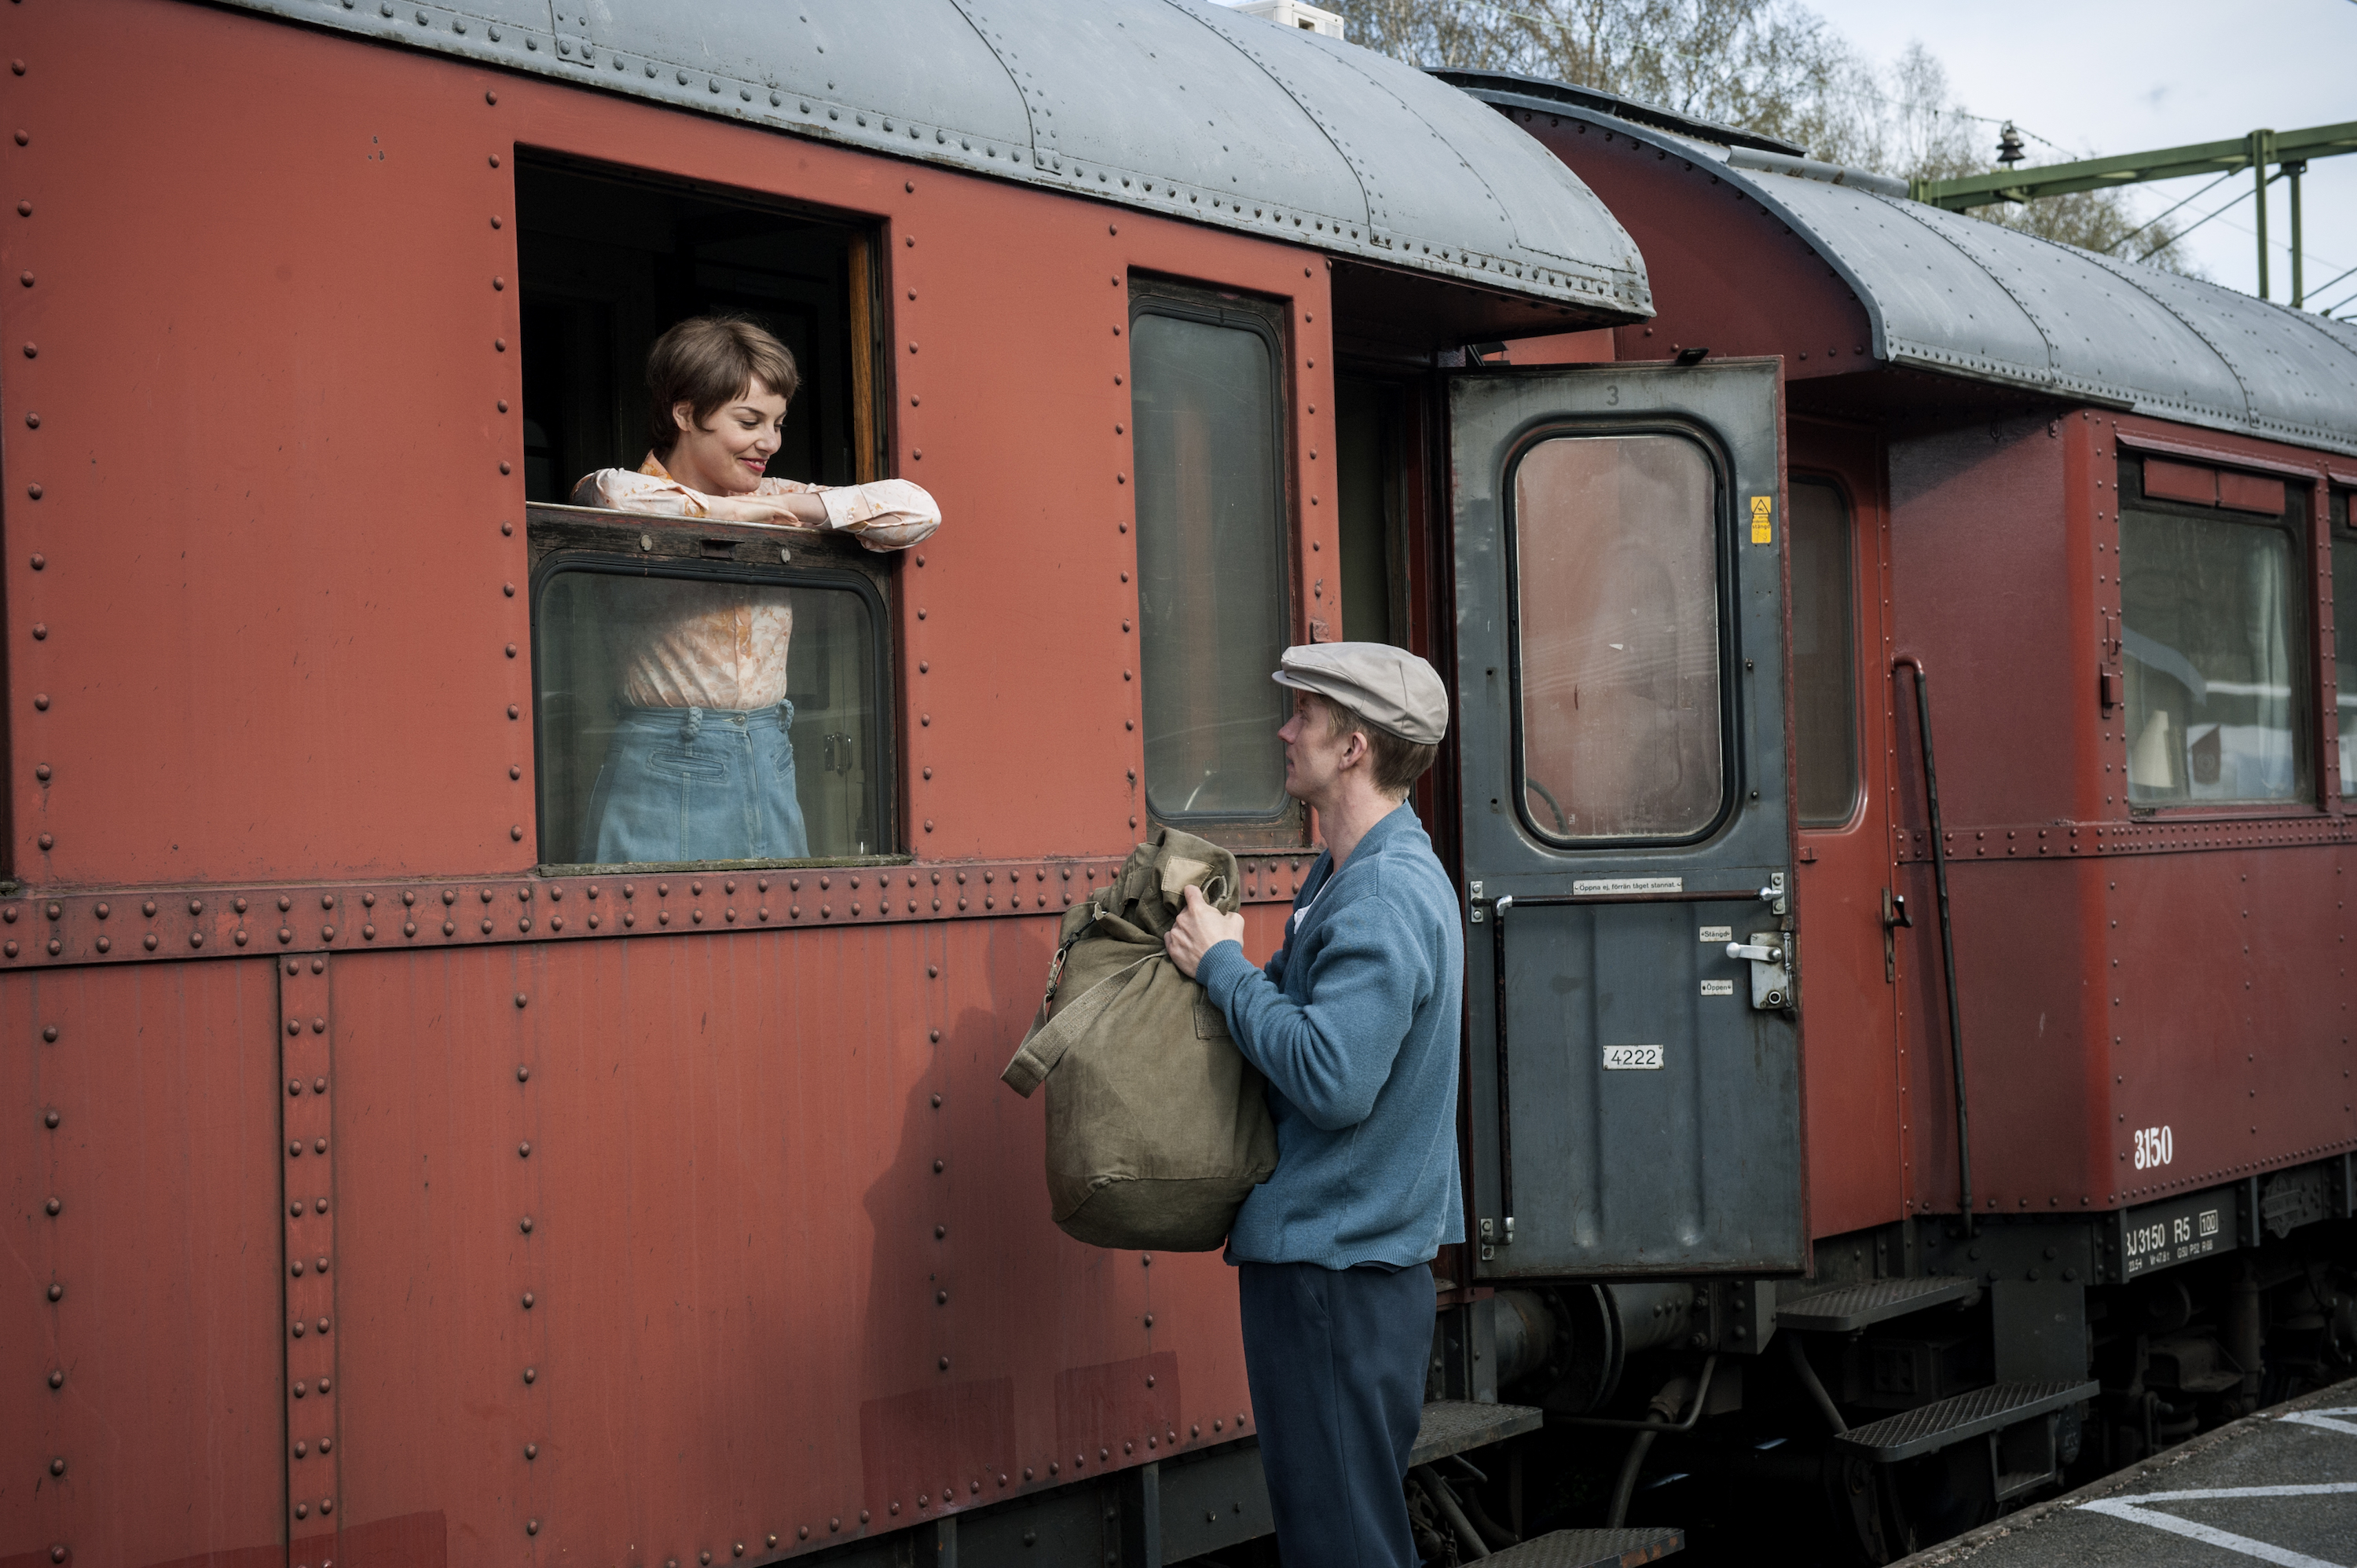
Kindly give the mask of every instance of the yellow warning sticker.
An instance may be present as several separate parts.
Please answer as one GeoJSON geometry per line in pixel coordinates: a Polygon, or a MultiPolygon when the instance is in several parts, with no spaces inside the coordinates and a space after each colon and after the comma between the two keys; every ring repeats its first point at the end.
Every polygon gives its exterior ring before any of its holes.
{"type": "Polygon", "coordinates": [[[1751,542],[1757,545],[1772,544],[1772,496],[1756,495],[1749,498],[1751,532],[1750,535],[1751,542]]]}

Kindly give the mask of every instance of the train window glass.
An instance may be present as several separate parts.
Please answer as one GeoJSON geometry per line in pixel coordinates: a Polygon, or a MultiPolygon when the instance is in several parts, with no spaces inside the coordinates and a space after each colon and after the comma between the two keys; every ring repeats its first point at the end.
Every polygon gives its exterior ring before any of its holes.
{"type": "Polygon", "coordinates": [[[1837,488],[1828,483],[1796,479],[1791,483],[1787,534],[1791,578],[1791,625],[1795,764],[1800,821],[1808,827],[1845,825],[1854,813],[1858,795],[1858,747],[1854,629],[1856,619],[1852,532],[1846,501],[1837,488]]]}
{"type": "Polygon", "coordinates": [[[2338,746],[2341,794],[2345,797],[2357,797],[2357,528],[2350,493],[2343,491],[2331,496],[2331,544],[2338,746]]]}
{"type": "Polygon", "coordinates": [[[2309,503],[2306,492],[2290,491],[2282,521],[2270,522],[2153,493],[2144,487],[2140,461],[2121,464],[2120,561],[2129,800],[2142,806],[2212,801],[2264,802],[2301,799],[2311,789],[2303,714],[2309,679],[2301,650],[2305,626],[2297,523],[2309,503]]]}
{"type": "Polygon", "coordinates": [[[1279,823],[1295,814],[1284,789],[1283,753],[1275,735],[1289,710],[1286,692],[1269,679],[1289,639],[1280,323],[1273,309],[1232,297],[1143,285],[1133,294],[1131,344],[1141,665],[1147,804],[1156,819],[1177,822],[1279,823]]]}
{"type": "Polygon", "coordinates": [[[1542,440],[1523,453],[1512,476],[1520,767],[1524,819],[1541,836],[1559,842],[1688,837],[1706,830],[1721,811],[1725,789],[1714,465],[1700,445],[1679,435],[1562,435],[1542,440]]]}
{"type": "Polygon", "coordinates": [[[543,863],[612,864],[853,858],[888,851],[881,603],[873,588],[850,573],[711,573],[677,560],[658,570],[626,570],[591,557],[560,555],[540,575],[533,600],[543,863]]]}

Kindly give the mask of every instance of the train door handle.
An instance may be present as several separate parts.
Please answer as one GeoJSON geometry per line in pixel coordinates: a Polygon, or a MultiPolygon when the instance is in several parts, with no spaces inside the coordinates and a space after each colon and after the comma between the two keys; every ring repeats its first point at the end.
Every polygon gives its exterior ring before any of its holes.
{"type": "Polygon", "coordinates": [[[1749,943],[1730,941],[1725,947],[1728,959],[1749,961],[1751,1004],[1755,1010],[1778,1011],[1792,1005],[1792,989],[1789,959],[1790,938],[1781,932],[1752,932],[1749,943]]]}

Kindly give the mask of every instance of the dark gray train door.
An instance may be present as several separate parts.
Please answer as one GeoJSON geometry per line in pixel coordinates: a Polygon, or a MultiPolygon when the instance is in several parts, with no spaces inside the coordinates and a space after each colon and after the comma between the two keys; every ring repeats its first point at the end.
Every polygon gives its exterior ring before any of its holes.
{"type": "Polygon", "coordinates": [[[1789,902],[1791,859],[1785,736],[1781,385],[1774,360],[1664,365],[1485,371],[1455,379],[1450,393],[1469,1041],[1475,1257],[1482,1278],[1801,1269],[1806,1251],[1799,1058],[1789,902]]]}

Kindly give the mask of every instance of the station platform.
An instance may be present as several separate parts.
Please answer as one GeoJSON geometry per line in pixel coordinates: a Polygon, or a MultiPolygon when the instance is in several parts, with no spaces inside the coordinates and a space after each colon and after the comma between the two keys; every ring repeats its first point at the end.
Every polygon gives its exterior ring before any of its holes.
{"type": "Polygon", "coordinates": [[[2061,1497],[2041,1502],[1904,1560],[1900,1568],[2230,1568],[2260,1562],[2286,1568],[2357,1568],[2357,1380],[2351,1380],[2244,1418],[2061,1497]]]}

